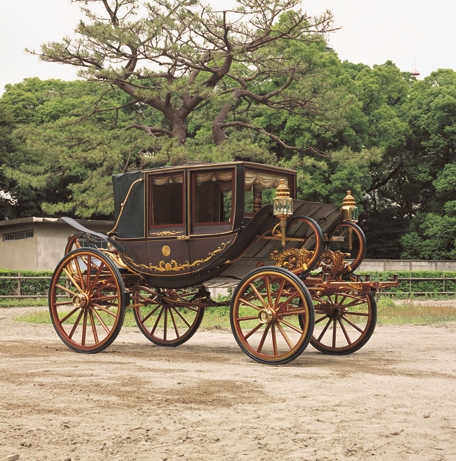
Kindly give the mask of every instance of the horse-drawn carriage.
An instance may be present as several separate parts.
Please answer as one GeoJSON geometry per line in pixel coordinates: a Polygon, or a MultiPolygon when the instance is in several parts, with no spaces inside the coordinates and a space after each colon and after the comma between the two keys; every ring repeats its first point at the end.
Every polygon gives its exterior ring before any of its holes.
{"type": "Polygon", "coordinates": [[[229,163],[181,166],[125,173],[113,176],[115,211],[115,227],[106,235],[81,227],[75,220],[63,218],[79,231],[69,237],[64,256],[54,271],[49,291],[49,310],[55,330],[66,345],[77,352],[92,353],[102,351],[114,341],[122,326],[126,309],[131,309],[139,329],[154,345],[177,346],[189,340],[201,324],[205,309],[229,305],[232,332],[241,349],[254,360],[263,363],[287,363],[299,356],[310,342],[319,351],[330,354],[348,354],[364,346],[374,331],[377,313],[373,292],[397,284],[396,281],[378,283],[354,274],[366,253],[365,235],[356,223],[356,204],[349,192],[342,206],[296,200],[296,173],[292,170],[246,162],[229,163]],[[229,295],[223,299],[212,299],[211,294],[215,288],[226,288],[229,295]]]}

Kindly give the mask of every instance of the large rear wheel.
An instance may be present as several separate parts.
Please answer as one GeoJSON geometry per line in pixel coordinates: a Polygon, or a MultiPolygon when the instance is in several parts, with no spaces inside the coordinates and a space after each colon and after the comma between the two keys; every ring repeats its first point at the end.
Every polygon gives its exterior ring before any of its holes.
{"type": "Polygon", "coordinates": [[[280,267],[264,267],[251,271],[240,283],[234,291],[230,311],[231,328],[236,341],[244,352],[255,361],[267,364],[282,364],[290,362],[299,356],[307,346],[311,338],[314,324],[314,313],[311,298],[307,289],[301,280],[294,274],[280,267]]]}
{"type": "Polygon", "coordinates": [[[94,353],[102,351],[114,341],[121,329],[125,314],[125,291],[123,281],[117,268],[111,260],[98,250],[79,248],[66,255],[57,266],[51,280],[49,295],[49,309],[52,322],[57,333],[63,342],[71,349],[77,352],[88,353],[94,353]]]}

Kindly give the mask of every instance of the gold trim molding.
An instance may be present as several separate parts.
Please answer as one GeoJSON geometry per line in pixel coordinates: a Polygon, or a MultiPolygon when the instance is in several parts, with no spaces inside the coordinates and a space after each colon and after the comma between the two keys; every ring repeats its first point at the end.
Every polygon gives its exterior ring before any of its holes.
{"type": "Polygon", "coordinates": [[[182,264],[179,264],[176,260],[172,260],[167,262],[162,260],[156,264],[150,263],[149,265],[136,263],[131,257],[125,254],[123,255],[123,259],[130,265],[136,268],[137,270],[163,272],[176,272],[188,270],[201,265],[208,262],[217,255],[223,252],[230,243],[231,243],[231,239],[230,241],[223,243],[218,248],[213,251],[209,252],[207,256],[203,259],[196,260],[190,264],[189,260],[182,264]]]}

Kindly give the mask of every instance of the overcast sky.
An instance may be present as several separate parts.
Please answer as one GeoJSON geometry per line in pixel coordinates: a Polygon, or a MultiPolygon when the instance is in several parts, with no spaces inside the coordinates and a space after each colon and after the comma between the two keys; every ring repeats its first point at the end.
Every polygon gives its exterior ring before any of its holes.
{"type": "MultiPolygon", "coordinates": [[[[343,28],[330,35],[330,45],[338,54],[340,59],[371,66],[391,60],[403,71],[419,70],[421,78],[440,68],[451,68],[456,70],[456,28],[454,24],[456,13],[456,0],[304,0],[301,7],[310,14],[322,14],[327,8],[334,13],[335,25],[343,28]]],[[[72,34],[80,16],[78,6],[67,0],[0,0],[0,95],[7,83],[19,83],[25,78],[37,76],[42,79],[56,78],[64,80],[74,80],[77,72],[69,66],[40,62],[36,57],[25,53],[24,48],[39,50],[40,44],[53,41],[60,41],[63,36],[72,34]]],[[[210,1],[222,9],[227,0],[214,0],[210,1]]]]}

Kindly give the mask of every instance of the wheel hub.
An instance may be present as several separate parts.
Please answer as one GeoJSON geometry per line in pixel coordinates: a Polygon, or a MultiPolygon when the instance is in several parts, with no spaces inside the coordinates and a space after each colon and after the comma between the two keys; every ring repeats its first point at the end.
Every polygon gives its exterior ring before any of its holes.
{"type": "Polygon", "coordinates": [[[273,309],[267,308],[263,308],[265,309],[261,309],[258,313],[258,319],[260,323],[265,324],[269,324],[273,322],[275,318],[275,313],[273,309]]]}
{"type": "Polygon", "coordinates": [[[321,304],[315,304],[314,306],[316,311],[319,311],[320,313],[324,313],[327,317],[332,318],[341,318],[343,317],[345,312],[345,308],[332,302],[326,301],[324,302],[319,303],[321,304]]]}
{"type": "Polygon", "coordinates": [[[82,309],[88,306],[89,302],[89,299],[87,294],[83,293],[79,294],[77,294],[73,296],[73,303],[76,308],[78,308],[82,309]]]}

